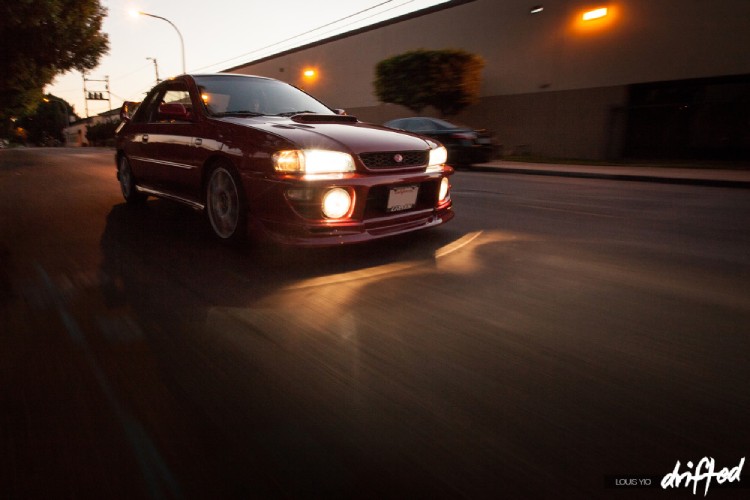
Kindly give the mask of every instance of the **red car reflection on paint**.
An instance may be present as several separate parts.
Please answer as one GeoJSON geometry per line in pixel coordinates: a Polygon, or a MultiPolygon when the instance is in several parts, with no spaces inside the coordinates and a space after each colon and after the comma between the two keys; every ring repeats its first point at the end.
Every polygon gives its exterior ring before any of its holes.
{"type": "Polygon", "coordinates": [[[329,108],[302,91],[283,82],[267,78],[233,74],[183,75],[158,84],[130,117],[125,113],[117,132],[116,173],[126,202],[141,203],[150,195],[180,202],[205,212],[215,235],[225,241],[241,240],[249,233],[259,233],[279,242],[302,245],[331,245],[359,242],[441,225],[453,217],[449,177],[454,170],[446,164],[446,149],[436,141],[364,123],[329,108]]]}

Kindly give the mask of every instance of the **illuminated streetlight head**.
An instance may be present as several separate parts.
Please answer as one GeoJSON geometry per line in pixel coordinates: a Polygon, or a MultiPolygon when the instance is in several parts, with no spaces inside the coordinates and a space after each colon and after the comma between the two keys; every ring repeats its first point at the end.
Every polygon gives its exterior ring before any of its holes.
{"type": "Polygon", "coordinates": [[[186,73],[185,54],[184,40],[180,31],[174,23],[168,19],[164,17],[157,15],[134,9],[130,10],[131,15],[136,17],[141,16],[146,16],[164,21],[171,25],[176,32],[179,38],[181,47],[182,63],[182,70],[183,74],[186,73]]]}

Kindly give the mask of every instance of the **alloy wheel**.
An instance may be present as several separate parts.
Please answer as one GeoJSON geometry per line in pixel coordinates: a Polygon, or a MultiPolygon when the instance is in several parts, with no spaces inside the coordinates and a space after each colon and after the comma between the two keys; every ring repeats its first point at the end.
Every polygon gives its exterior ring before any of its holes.
{"type": "Polygon", "coordinates": [[[240,202],[239,193],[234,178],[227,169],[220,167],[213,171],[209,180],[207,190],[207,207],[209,219],[216,235],[223,239],[229,239],[236,233],[240,219],[240,202]]]}

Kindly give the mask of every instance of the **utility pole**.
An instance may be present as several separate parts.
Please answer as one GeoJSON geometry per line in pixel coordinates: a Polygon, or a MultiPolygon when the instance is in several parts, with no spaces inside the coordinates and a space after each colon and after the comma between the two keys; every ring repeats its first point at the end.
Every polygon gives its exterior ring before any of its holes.
{"type": "Polygon", "coordinates": [[[87,83],[86,74],[82,72],[83,84],[83,93],[84,97],[85,109],[86,118],[89,118],[88,97],[87,99],[88,93],[87,95],[86,81],[87,83]]]}
{"type": "Polygon", "coordinates": [[[110,89],[109,84],[109,75],[106,75],[105,78],[106,83],[105,86],[107,96],[109,111],[112,111],[112,106],[110,89]]]}
{"type": "Polygon", "coordinates": [[[86,74],[83,74],[83,89],[86,112],[86,117],[89,118],[89,114],[88,101],[91,100],[99,100],[97,101],[106,100],[109,104],[109,110],[112,111],[111,96],[109,85],[109,78],[108,74],[104,79],[90,79],[86,77],[86,74]],[[104,82],[105,91],[89,91],[87,87],[87,82],[104,82]]]}
{"type": "Polygon", "coordinates": [[[145,59],[153,61],[156,79],[156,84],[158,85],[161,81],[159,77],[158,66],[157,59],[152,57],[148,57],[145,59]]]}

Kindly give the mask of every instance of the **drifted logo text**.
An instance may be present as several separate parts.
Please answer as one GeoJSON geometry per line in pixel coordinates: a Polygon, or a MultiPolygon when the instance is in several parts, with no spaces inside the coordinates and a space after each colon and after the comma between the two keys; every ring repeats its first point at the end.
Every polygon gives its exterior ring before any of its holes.
{"type": "Polygon", "coordinates": [[[665,475],[661,481],[661,487],[664,489],[686,487],[690,489],[691,485],[693,494],[697,494],[699,484],[705,482],[704,486],[703,495],[706,496],[713,480],[720,485],[728,483],[739,483],[741,479],[741,475],[745,460],[745,456],[741,459],[738,465],[732,468],[725,467],[717,471],[714,458],[709,457],[705,457],[696,464],[689,460],[685,465],[687,469],[681,472],[681,462],[678,460],[672,472],[665,475]]]}

